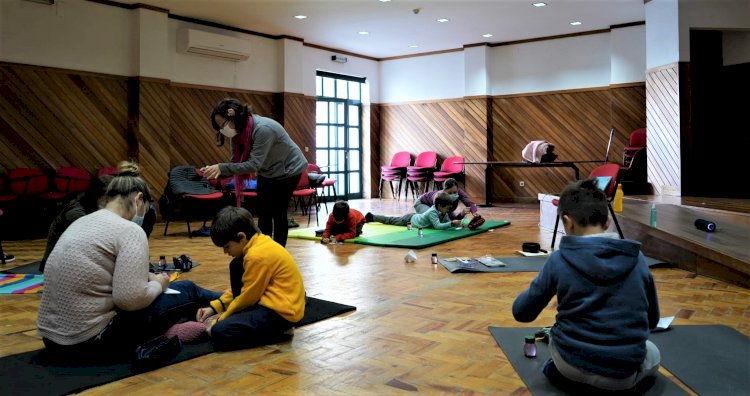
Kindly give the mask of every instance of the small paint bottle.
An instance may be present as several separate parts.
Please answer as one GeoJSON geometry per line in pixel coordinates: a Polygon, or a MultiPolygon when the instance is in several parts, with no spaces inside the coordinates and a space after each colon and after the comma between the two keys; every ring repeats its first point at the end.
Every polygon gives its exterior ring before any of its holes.
{"type": "Polygon", "coordinates": [[[407,223],[406,228],[407,226],[407,230],[411,231],[413,228],[411,223],[409,223],[411,222],[407,223]]]}
{"type": "Polygon", "coordinates": [[[533,335],[528,335],[526,336],[525,337],[525,342],[523,348],[524,356],[532,358],[537,356],[537,349],[535,343],[535,336],[533,335]]]}
{"type": "Polygon", "coordinates": [[[420,227],[418,229],[418,235],[419,237],[423,237],[424,233],[423,235],[423,229],[424,228],[420,227]]]}
{"type": "Polygon", "coordinates": [[[438,258],[437,253],[432,253],[431,258],[431,263],[434,264],[438,264],[438,258]]]}
{"type": "Polygon", "coordinates": [[[159,266],[162,271],[166,270],[167,266],[166,257],[162,255],[163,256],[159,256],[159,266]]]}

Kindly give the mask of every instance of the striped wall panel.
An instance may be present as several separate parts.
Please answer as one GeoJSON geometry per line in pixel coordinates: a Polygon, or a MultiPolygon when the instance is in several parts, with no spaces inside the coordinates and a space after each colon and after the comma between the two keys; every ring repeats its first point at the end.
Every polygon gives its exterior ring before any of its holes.
{"type": "Polygon", "coordinates": [[[283,114],[282,118],[278,120],[284,127],[287,131],[292,139],[300,148],[303,152],[309,163],[315,163],[315,124],[316,98],[297,94],[285,93],[281,95],[283,99],[282,110],[283,114]]]}
{"type": "Polygon", "coordinates": [[[609,161],[622,163],[622,155],[624,147],[628,145],[630,133],[636,129],[646,127],[646,94],[645,83],[638,83],[630,86],[622,87],[614,87],[610,88],[611,95],[612,100],[611,105],[611,112],[612,126],[615,130],[615,135],[612,146],[609,153],[609,161]]]}
{"type": "MultiPolygon", "coordinates": [[[[491,154],[488,150],[488,133],[491,138],[492,131],[491,110],[492,99],[488,97],[483,98],[464,98],[463,120],[464,136],[463,155],[466,162],[480,162],[487,161],[491,154]]],[[[465,165],[465,190],[469,196],[474,198],[479,202],[485,202],[485,166],[479,165],[465,165]]]]}
{"type": "MultiPolygon", "coordinates": [[[[422,151],[435,151],[438,155],[438,168],[446,157],[456,155],[465,155],[466,148],[464,142],[464,107],[463,100],[449,100],[439,102],[381,105],[381,138],[380,155],[382,164],[389,163],[394,153],[401,151],[408,151],[412,153],[414,158],[422,151]]],[[[390,193],[384,187],[384,197],[390,197],[390,193]]]]}
{"type": "Polygon", "coordinates": [[[648,136],[648,180],[653,186],[656,194],[677,195],[681,194],[680,119],[680,105],[679,64],[673,64],[647,71],[646,78],[646,105],[648,136]]]}
{"type": "MultiPolygon", "coordinates": [[[[583,91],[500,97],[495,97],[493,103],[493,150],[492,161],[522,161],[521,151],[531,140],[546,140],[554,144],[559,161],[574,160],[603,160],[608,142],[610,128],[612,123],[611,116],[612,93],[607,88],[583,91]]],[[[506,168],[494,170],[494,197],[501,200],[510,199],[535,200],[538,193],[552,193],[561,191],[574,177],[572,170],[567,168],[540,168],[530,169],[506,168]],[[520,181],[525,181],[525,187],[520,187],[520,181]]],[[[582,163],[578,165],[582,179],[598,164],[582,163]]],[[[624,136],[619,136],[615,146],[622,148],[624,144],[624,136]]]]}
{"type": "Polygon", "coordinates": [[[148,182],[156,199],[160,197],[167,182],[167,174],[170,168],[170,119],[169,115],[170,99],[170,88],[168,82],[154,82],[137,79],[138,87],[137,129],[136,136],[138,148],[137,161],[140,165],[143,178],[148,182]]]}
{"type": "Polygon", "coordinates": [[[5,63],[0,63],[0,163],[0,172],[5,173],[11,169],[21,167],[36,167],[49,170],[64,166],[78,166],[93,172],[102,167],[113,165],[127,157],[126,133],[128,122],[128,82],[127,78],[5,63]]]}
{"type": "Polygon", "coordinates": [[[369,133],[370,139],[369,151],[370,159],[370,190],[371,197],[378,197],[379,176],[379,170],[381,165],[390,160],[390,158],[384,160],[385,157],[381,157],[381,137],[382,133],[381,126],[381,106],[377,104],[363,105],[363,120],[369,120],[370,129],[369,133]]]}

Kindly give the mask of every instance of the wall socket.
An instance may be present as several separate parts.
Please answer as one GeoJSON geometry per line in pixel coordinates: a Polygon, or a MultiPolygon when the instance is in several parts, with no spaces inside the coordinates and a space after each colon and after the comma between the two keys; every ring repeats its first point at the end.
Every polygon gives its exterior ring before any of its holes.
{"type": "Polygon", "coordinates": [[[305,152],[309,152],[309,147],[307,146],[304,147],[305,152]]]}
{"type": "Polygon", "coordinates": [[[523,181],[519,181],[519,186],[521,187],[525,187],[525,182],[523,181]]]}

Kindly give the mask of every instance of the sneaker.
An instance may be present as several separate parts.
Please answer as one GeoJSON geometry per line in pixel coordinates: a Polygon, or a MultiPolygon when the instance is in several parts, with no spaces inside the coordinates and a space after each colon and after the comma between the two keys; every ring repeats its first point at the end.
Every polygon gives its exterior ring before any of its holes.
{"type": "Polygon", "coordinates": [[[284,335],[293,336],[295,332],[295,328],[293,327],[283,332],[284,335]]]}
{"type": "Polygon", "coordinates": [[[366,222],[373,222],[374,218],[373,214],[370,212],[368,212],[365,216],[366,222]]]}
{"type": "Polygon", "coordinates": [[[13,255],[4,254],[4,261],[5,263],[9,263],[15,261],[15,256],[13,255]]]}
{"type": "Polygon", "coordinates": [[[289,218],[288,221],[288,228],[292,228],[299,227],[299,224],[293,219],[295,218],[289,218]]]}
{"type": "Polygon", "coordinates": [[[200,228],[200,229],[192,231],[191,236],[202,237],[206,237],[210,236],[211,231],[210,227],[204,226],[200,228]]]}

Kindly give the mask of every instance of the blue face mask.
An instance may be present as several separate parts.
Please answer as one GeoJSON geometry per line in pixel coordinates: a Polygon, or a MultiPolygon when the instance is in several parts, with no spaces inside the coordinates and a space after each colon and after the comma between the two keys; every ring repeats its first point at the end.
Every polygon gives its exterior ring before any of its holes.
{"type": "Polygon", "coordinates": [[[133,222],[140,226],[142,226],[144,220],[145,214],[145,212],[143,216],[139,216],[138,214],[138,210],[137,201],[135,205],[136,209],[136,212],[134,216],[131,220],[133,222]]]}
{"type": "Polygon", "coordinates": [[[449,194],[450,200],[454,202],[458,200],[459,196],[459,194],[457,193],[451,193],[453,194],[449,194]]]}

